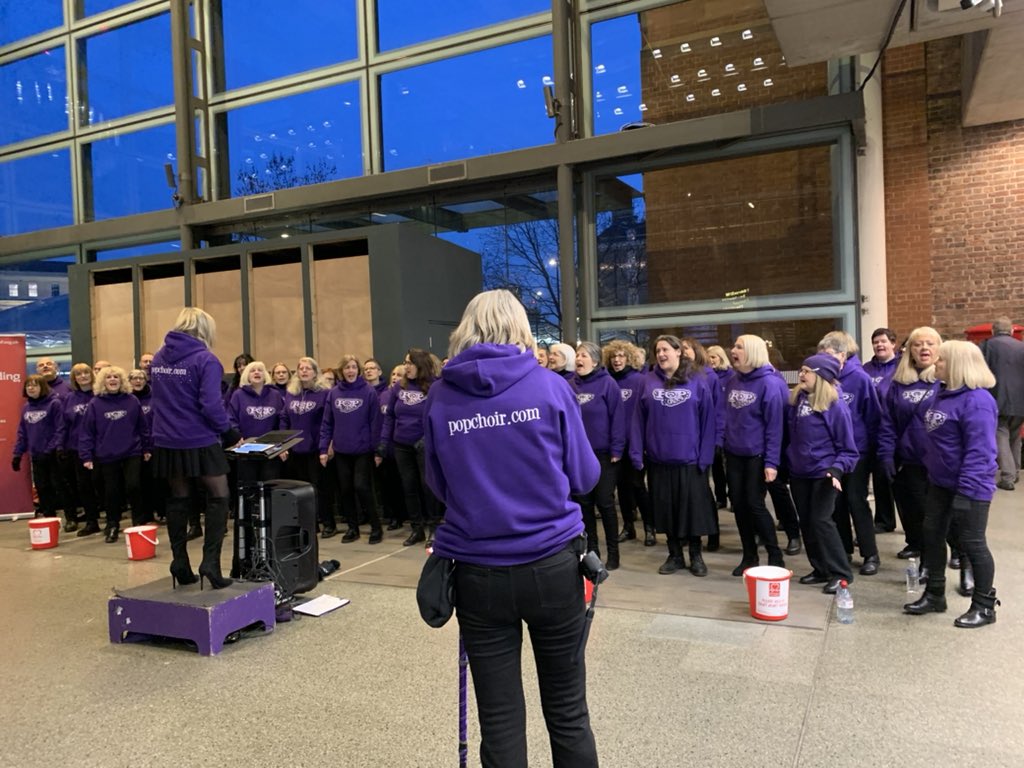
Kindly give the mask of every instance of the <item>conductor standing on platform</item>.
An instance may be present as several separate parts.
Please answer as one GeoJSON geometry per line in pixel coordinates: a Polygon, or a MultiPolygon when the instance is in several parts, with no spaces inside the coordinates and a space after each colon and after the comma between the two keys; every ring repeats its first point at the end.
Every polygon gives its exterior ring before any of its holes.
{"type": "Polygon", "coordinates": [[[587,440],[576,398],[568,382],[536,365],[533,339],[524,308],[509,291],[499,290],[480,293],[470,302],[450,341],[450,360],[429,393],[424,421],[427,482],[447,507],[445,522],[436,532],[434,555],[454,560],[455,609],[472,672],[481,731],[480,762],[486,768],[523,768],[527,767],[526,714],[521,665],[523,621],[530,631],[541,699],[555,768],[595,768],[599,763],[586,700],[586,671],[581,645],[585,623],[584,592],[580,569],[582,515],[570,494],[588,493],[598,481],[601,467],[587,440]]]}
{"type": "Polygon", "coordinates": [[[189,307],[182,310],[151,364],[153,424],[153,476],[167,478],[171,494],[166,506],[167,524],[173,558],[170,568],[173,583],[192,584],[198,579],[191,569],[186,546],[190,480],[198,479],[206,494],[206,527],[199,576],[209,580],[214,590],[229,586],[233,580],[222,576],[220,560],[228,512],[228,463],[222,446],[232,447],[241,441],[241,436],[230,424],[221,396],[222,365],[209,348],[214,342],[215,323],[212,317],[201,309],[189,307]]]}

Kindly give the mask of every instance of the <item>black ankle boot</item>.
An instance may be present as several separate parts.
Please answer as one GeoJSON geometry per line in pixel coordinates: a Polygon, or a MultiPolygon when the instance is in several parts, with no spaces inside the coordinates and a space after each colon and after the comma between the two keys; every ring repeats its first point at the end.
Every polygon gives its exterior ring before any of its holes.
{"type": "Polygon", "coordinates": [[[350,527],[342,537],[342,543],[349,543],[359,539],[360,537],[360,532],[358,527],[350,527]]]}
{"type": "Polygon", "coordinates": [[[425,541],[425,534],[422,527],[414,526],[408,538],[403,542],[403,546],[411,546],[425,541]]]}
{"type": "Polygon", "coordinates": [[[629,540],[635,540],[637,536],[635,526],[631,524],[626,524],[618,536],[618,542],[623,542],[629,540]]]}
{"type": "Polygon", "coordinates": [[[656,535],[655,531],[653,527],[646,527],[645,530],[644,546],[650,547],[656,545],[656,535]]]}
{"type": "Polygon", "coordinates": [[[720,534],[713,534],[708,536],[706,550],[710,552],[717,552],[720,548],[720,534]]]}
{"type": "Polygon", "coordinates": [[[220,561],[223,541],[225,536],[228,508],[228,499],[223,497],[213,497],[207,499],[206,518],[206,527],[203,548],[203,559],[199,568],[200,585],[203,589],[203,579],[208,580],[214,589],[221,589],[232,584],[233,579],[222,576],[220,561]]]}
{"type": "Polygon", "coordinates": [[[972,598],[972,603],[968,611],[953,621],[955,626],[961,628],[975,628],[995,623],[996,621],[995,606],[1000,605],[1000,601],[996,599],[996,591],[994,588],[986,595],[975,593],[972,598]]]}
{"type": "Polygon", "coordinates": [[[371,528],[370,534],[368,538],[368,543],[372,545],[380,543],[383,539],[383,531],[379,526],[375,528],[371,528]]]}
{"type": "Polygon", "coordinates": [[[906,604],[903,607],[905,613],[912,615],[922,615],[933,612],[939,613],[947,611],[947,603],[944,595],[934,595],[925,591],[919,599],[914,602],[906,604]]]}
{"type": "Polygon", "coordinates": [[[690,562],[690,571],[692,575],[699,577],[703,577],[707,575],[708,571],[707,567],[702,557],[702,546],[699,539],[695,542],[690,542],[689,546],[690,562]]]}
{"type": "Polygon", "coordinates": [[[974,592],[975,584],[973,568],[969,560],[966,556],[961,556],[960,582],[957,590],[959,594],[965,597],[971,597],[974,592]]]}

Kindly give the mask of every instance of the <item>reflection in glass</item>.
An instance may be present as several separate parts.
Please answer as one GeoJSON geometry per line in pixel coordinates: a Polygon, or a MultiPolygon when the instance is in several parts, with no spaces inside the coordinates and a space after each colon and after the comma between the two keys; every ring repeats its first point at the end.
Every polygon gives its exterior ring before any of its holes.
{"type": "Polygon", "coordinates": [[[220,197],[243,196],[361,175],[363,170],[358,83],[354,81],[330,87],[236,109],[218,116],[218,136],[227,136],[227,147],[218,146],[216,160],[220,173],[220,197]]]}
{"type": "Polygon", "coordinates": [[[62,25],[63,21],[63,0],[3,0],[0,4],[0,47],[13,42],[62,25]]]}
{"type": "Polygon", "coordinates": [[[180,251],[180,240],[136,245],[111,249],[98,250],[92,253],[94,261],[106,261],[127,258],[169,253],[180,251]]]}
{"type": "Polygon", "coordinates": [[[285,5],[277,0],[221,0],[212,4],[221,6],[224,57],[215,63],[223,67],[214,90],[228,90],[276,78],[355,59],[359,53],[356,23],[356,0],[290,0],[285,5]]]}
{"type": "Polygon", "coordinates": [[[173,104],[173,82],[170,52],[171,38],[169,14],[165,13],[83,40],[80,44],[80,53],[86,74],[86,85],[83,95],[83,106],[79,121],[81,125],[92,125],[130,114],[173,104]]]}
{"type": "Polygon", "coordinates": [[[512,150],[553,141],[554,122],[546,116],[543,88],[553,74],[551,37],[544,36],[386,74],[381,77],[381,93],[383,128],[384,170],[393,170],[512,150]],[[486,116],[486,129],[482,130],[481,116],[486,116]]]}
{"type": "Polygon", "coordinates": [[[0,236],[17,234],[47,228],[73,224],[70,151],[65,149],[0,162],[0,236]]]}
{"type": "Polygon", "coordinates": [[[168,208],[172,206],[171,191],[167,186],[163,164],[174,161],[175,133],[173,123],[130,133],[125,133],[86,145],[83,151],[84,164],[87,169],[91,168],[91,185],[86,187],[86,196],[92,203],[92,219],[96,220],[168,208]]]}
{"type": "Polygon", "coordinates": [[[36,136],[67,130],[68,126],[67,109],[67,93],[64,48],[59,46],[42,53],[16,60],[0,66],[0,134],[0,144],[12,143],[36,136]]]}
{"type": "Polygon", "coordinates": [[[83,11],[82,16],[94,15],[114,8],[125,4],[131,0],[82,0],[83,11]]]}
{"type": "Polygon", "coordinates": [[[737,336],[744,334],[754,334],[764,338],[768,345],[770,363],[786,377],[790,384],[795,384],[797,371],[803,359],[815,352],[819,341],[829,331],[845,328],[842,320],[839,316],[807,319],[748,320],[743,322],[728,322],[693,325],[673,318],[666,318],[663,323],[655,327],[636,329],[623,328],[601,330],[598,335],[601,344],[605,344],[614,339],[624,339],[636,344],[647,351],[649,361],[653,360],[652,346],[659,335],[670,334],[681,338],[694,337],[706,347],[713,344],[719,345],[728,353],[737,336]]]}
{"type": "Polygon", "coordinates": [[[837,290],[839,279],[834,245],[830,146],[821,146],[644,172],[641,187],[633,176],[598,180],[597,262],[599,307],[707,300],[719,300],[723,309],[743,309],[747,297],[837,290]]]}
{"type": "Polygon", "coordinates": [[[378,50],[385,51],[522,17],[551,10],[550,0],[519,0],[515,3],[504,3],[491,0],[436,0],[430,4],[430,13],[424,13],[422,0],[377,0],[377,26],[378,50]]]}
{"type": "MultiPolygon", "coordinates": [[[[25,333],[27,350],[29,358],[47,356],[56,360],[65,372],[70,368],[70,326],[67,269],[76,260],[71,256],[0,265],[0,334],[25,333]]],[[[29,372],[35,373],[35,361],[29,361],[29,372]]]]}

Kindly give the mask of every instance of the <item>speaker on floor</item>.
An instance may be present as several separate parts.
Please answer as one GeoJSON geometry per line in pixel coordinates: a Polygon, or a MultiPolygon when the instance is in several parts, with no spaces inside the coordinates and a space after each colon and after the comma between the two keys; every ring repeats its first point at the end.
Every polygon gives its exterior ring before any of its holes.
{"type": "Polygon", "coordinates": [[[269,549],[279,588],[287,594],[299,594],[313,589],[318,584],[318,540],[316,535],[317,507],[316,491],[313,485],[305,482],[281,479],[269,482],[264,485],[270,510],[269,549]]]}

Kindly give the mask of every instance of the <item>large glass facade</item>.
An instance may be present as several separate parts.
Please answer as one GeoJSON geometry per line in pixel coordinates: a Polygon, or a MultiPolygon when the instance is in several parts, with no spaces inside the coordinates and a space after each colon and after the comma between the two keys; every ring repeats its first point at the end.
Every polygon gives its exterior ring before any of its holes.
{"type": "Polygon", "coordinates": [[[175,140],[174,125],[166,124],[139,131],[124,133],[86,145],[84,149],[83,167],[89,170],[92,182],[88,189],[87,218],[102,219],[168,208],[173,205],[163,165],[174,160],[175,140]]]}
{"type": "Polygon", "coordinates": [[[60,26],[63,22],[63,0],[4,0],[0,5],[0,47],[8,44],[60,26]]]}
{"type": "Polygon", "coordinates": [[[70,152],[66,149],[55,150],[0,161],[0,235],[14,235],[52,227],[73,224],[73,211],[70,152]]]}
{"type": "Polygon", "coordinates": [[[76,261],[75,256],[59,256],[36,260],[0,264],[0,334],[13,333],[25,333],[29,372],[35,373],[35,359],[43,356],[55,358],[65,371],[70,367],[71,355],[68,279],[68,267],[76,261]]]}
{"type": "Polygon", "coordinates": [[[68,126],[68,100],[64,46],[58,46],[40,53],[0,65],[0,113],[3,117],[0,121],[0,145],[67,130],[68,126]]]}
{"type": "Polygon", "coordinates": [[[492,25],[533,14],[551,12],[550,0],[519,0],[514,3],[495,2],[491,0],[439,0],[430,4],[430,13],[423,13],[422,0],[376,0],[377,38],[379,50],[386,51],[492,25]]]}

